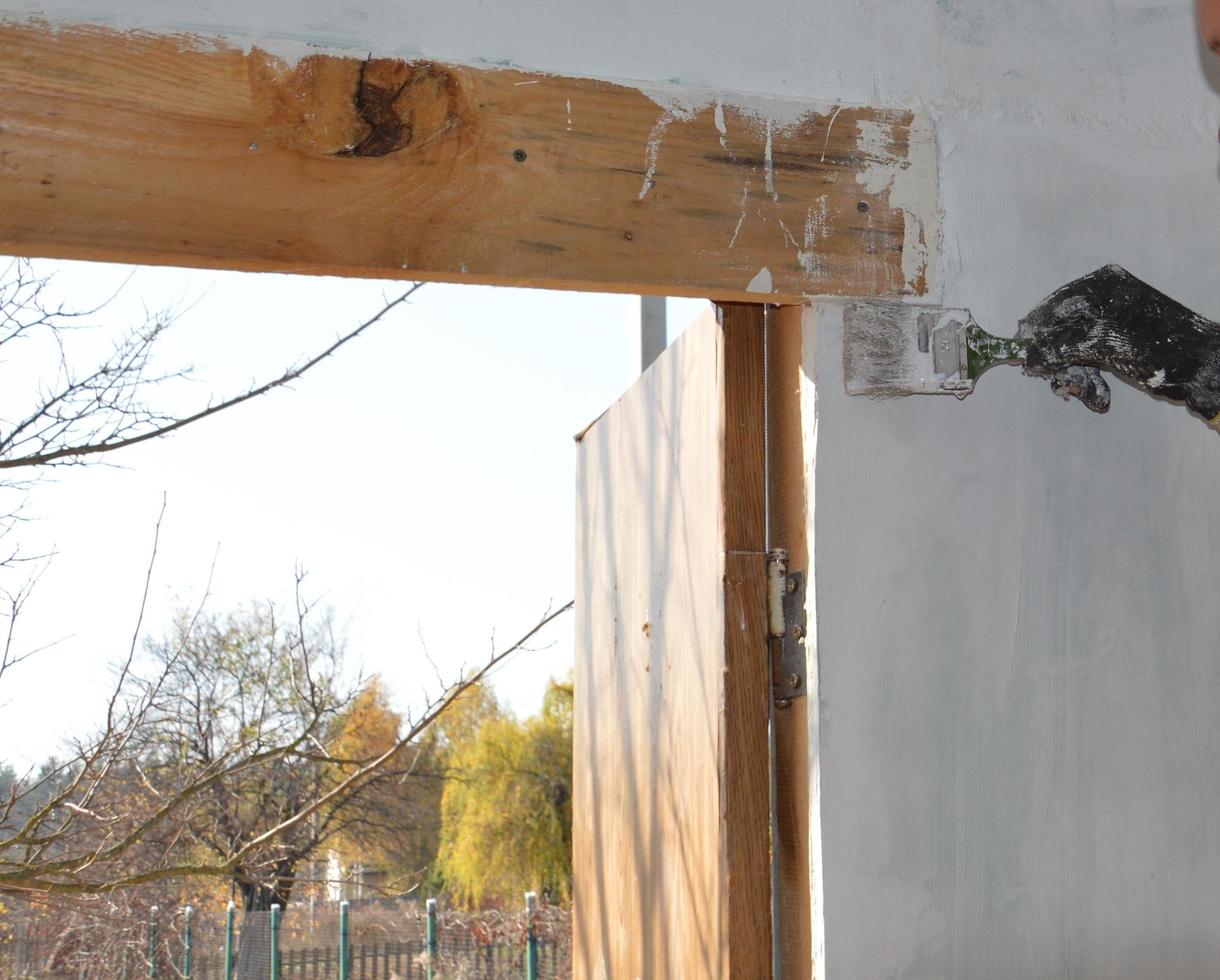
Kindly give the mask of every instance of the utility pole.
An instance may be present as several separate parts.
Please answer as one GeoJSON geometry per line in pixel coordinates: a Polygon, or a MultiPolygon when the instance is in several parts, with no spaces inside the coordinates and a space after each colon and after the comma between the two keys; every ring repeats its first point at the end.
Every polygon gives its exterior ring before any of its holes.
{"type": "Polygon", "coordinates": [[[640,339],[641,363],[641,374],[645,371],[667,347],[666,304],[666,297],[641,296],[640,339]]]}

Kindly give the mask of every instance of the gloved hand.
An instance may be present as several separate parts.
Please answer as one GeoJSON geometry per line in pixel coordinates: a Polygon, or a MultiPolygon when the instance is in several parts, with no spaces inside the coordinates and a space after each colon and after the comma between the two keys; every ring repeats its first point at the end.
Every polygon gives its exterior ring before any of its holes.
{"type": "Polygon", "coordinates": [[[1110,389],[1100,373],[1102,369],[1124,377],[1151,394],[1185,402],[1188,408],[1214,423],[1220,413],[1220,324],[1205,319],[1116,265],[1108,265],[1059,288],[1020,321],[1017,336],[1032,340],[1024,364],[1024,373],[1049,378],[1054,392],[1064,398],[1077,397],[1092,411],[1105,412],[1110,404],[1110,389]]]}

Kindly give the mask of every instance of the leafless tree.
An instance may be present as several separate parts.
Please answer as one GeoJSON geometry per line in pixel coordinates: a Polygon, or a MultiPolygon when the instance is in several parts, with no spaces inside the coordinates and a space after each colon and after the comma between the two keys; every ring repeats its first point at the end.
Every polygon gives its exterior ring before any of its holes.
{"type": "MultiPolygon", "coordinates": [[[[0,509],[0,689],[2,700],[5,674],[39,650],[19,647],[15,627],[49,556],[24,553],[18,540],[29,490],[50,468],[87,463],[119,450],[162,437],[293,383],[409,300],[421,285],[413,284],[322,349],[233,394],[214,397],[183,412],[165,408],[167,383],[190,376],[190,368],[158,367],[160,342],[177,320],[172,310],[149,313],[143,322],[111,339],[91,360],[82,359],[80,344],[98,349],[97,330],[90,330],[103,306],[76,309],[54,299],[50,281],[26,260],[14,259],[0,272],[0,509]]],[[[161,660],[161,673],[143,677],[133,671],[144,606],[142,602],[130,649],[120,661],[100,731],[74,745],[64,758],[5,782],[0,797],[0,889],[48,890],[95,889],[109,880],[132,876],[131,851],[151,846],[150,826],[166,823],[161,810],[179,811],[178,803],[143,813],[136,804],[147,781],[138,760],[151,723],[164,718],[168,684],[181,665],[176,657],[161,660]]],[[[279,733],[269,733],[255,749],[216,760],[201,777],[215,781],[270,760],[287,748],[279,733]]],[[[180,803],[202,791],[189,783],[179,786],[180,803]]]]}
{"type": "Polygon", "coordinates": [[[182,621],[170,642],[155,647],[158,667],[152,674],[123,684],[100,734],[78,744],[70,759],[28,783],[17,782],[0,806],[0,891],[27,891],[47,895],[103,894],[127,886],[192,876],[235,880],[253,909],[288,900],[296,869],[290,864],[342,825],[351,800],[392,761],[403,758],[448,706],[507,657],[524,648],[551,623],[573,608],[571,602],[546,614],[521,637],[428,699],[422,709],[407,718],[396,741],[371,758],[349,758],[334,752],[330,725],[351,697],[333,682],[334,649],[324,646],[315,660],[314,643],[324,634],[304,621],[307,611],[299,606],[295,625],[278,625],[264,612],[261,633],[237,644],[221,622],[182,621]],[[233,659],[217,673],[205,674],[212,655],[233,659]],[[251,656],[257,661],[242,681],[242,664],[251,656]],[[275,651],[272,657],[258,652],[259,643],[275,651]]]}
{"type": "MultiPolygon", "coordinates": [[[[242,677],[243,656],[231,658],[226,675],[201,673],[224,635],[223,624],[199,609],[179,622],[171,638],[153,647],[151,660],[141,662],[138,643],[157,547],[155,535],[144,592],[130,646],[116,666],[117,676],[97,732],[74,743],[62,759],[10,780],[0,796],[0,892],[45,896],[107,895],[125,887],[187,877],[236,881],[252,907],[288,898],[295,873],[289,856],[342,824],[348,800],[387,766],[408,758],[436,718],[461,694],[573,606],[548,611],[518,642],[493,652],[475,669],[434,685],[418,713],[406,719],[394,744],[369,758],[345,758],[332,751],[330,726],[348,701],[333,666],[327,638],[310,624],[310,611],[300,600],[289,622],[264,617],[261,640],[276,656],[263,659],[265,673],[242,677]],[[292,788],[272,807],[259,788],[277,781],[292,788]],[[260,819],[238,821],[252,792],[260,819]]],[[[30,407],[0,419],[0,492],[22,494],[46,467],[82,463],[171,433],[292,383],[406,302],[420,287],[415,283],[324,349],[297,362],[275,377],[182,414],[157,407],[157,390],[183,371],[155,369],[153,351],[174,317],[157,314],[119,339],[108,353],[85,369],[72,362],[67,339],[89,316],[50,303],[46,280],[19,259],[0,278],[0,361],[23,343],[39,342],[53,353],[53,371],[34,389],[30,407]]],[[[30,652],[15,648],[13,625],[37,579],[36,572],[0,596],[7,624],[0,647],[0,678],[30,652]]],[[[0,506],[0,568],[17,569],[28,559],[14,543],[22,509],[0,506]]]]}
{"type": "Polygon", "coordinates": [[[370,317],[339,336],[327,347],[295,362],[278,375],[231,395],[214,399],[184,414],[159,408],[152,398],[159,387],[171,380],[188,376],[190,368],[157,369],[153,357],[157,342],[177,321],[171,310],[151,314],[143,324],[119,336],[108,353],[84,368],[73,362],[68,341],[71,332],[80,329],[100,308],[73,310],[48,299],[50,279],[36,274],[29,262],[16,258],[0,276],[0,352],[11,353],[18,342],[50,344],[53,367],[40,380],[30,407],[13,418],[0,420],[0,470],[23,470],[55,464],[78,463],[92,457],[162,437],[296,381],[410,299],[423,285],[417,282],[386,302],[370,317]]]}
{"type": "Polygon", "coordinates": [[[415,283],[384,303],[374,314],[343,333],[323,349],[295,361],[278,374],[230,395],[211,399],[182,413],[158,405],[158,396],[169,382],[190,376],[190,367],[157,367],[158,343],[178,320],[172,309],[148,314],[143,323],[120,334],[100,356],[79,364],[75,340],[90,329],[96,314],[108,304],[76,309],[52,298],[51,282],[24,259],[12,259],[0,275],[0,433],[0,567],[7,574],[0,583],[0,676],[39,650],[18,647],[14,627],[45,565],[46,554],[25,554],[17,540],[30,488],[49,468],[84,464],[129,447],[160,438],[295,382],[407,302],[423,284],[415,283]]]}

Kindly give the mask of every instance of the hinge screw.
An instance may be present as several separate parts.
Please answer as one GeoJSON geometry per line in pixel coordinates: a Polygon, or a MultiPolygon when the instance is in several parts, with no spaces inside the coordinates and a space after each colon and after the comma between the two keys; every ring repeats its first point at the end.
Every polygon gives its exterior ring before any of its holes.
{"type": "Polygon", "coordinates": [[[800,678],[796,673],[792,673],[787,676],[787,683],[789,688],[794,689],[798,688],[800,684],[800,678]]]}
{"type": "Polygon", "coordinates": [[[797,583],[793,578],[789,577],[786,582],[786,590],[788,594],[795,594],[797,590],[797,583]]]}
{"type": "Polygon", "coordinates": [[[793,639],[798,640],[803,639],[805,632],[802,626],[798,624],[794,624],[789,631],[793,639]]]}

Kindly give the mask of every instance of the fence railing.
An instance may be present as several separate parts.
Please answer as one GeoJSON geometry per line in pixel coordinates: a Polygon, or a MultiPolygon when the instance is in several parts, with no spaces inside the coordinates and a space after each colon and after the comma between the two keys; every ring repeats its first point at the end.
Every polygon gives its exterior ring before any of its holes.
{"type": "Polygon", "coordinates": [[[293,906],[291,918],[276,905],[268,912],[245,913],[239,926],[232,902],[223,923],[203,921],[189,905],[172,912],[152,907],[142,921],[124,923],[118,939],[102,949],[85,934],[70,942],[46,929],[43,942],[32,942],[24,929],[7,957],[0,947],[1,977],[136,980],[399,980],[545,980],[571,976],[569,911],[552,906],[539,908],[533,893],[528,893],[523,911],[441,912],[435,899],[428,899],[424,910],[391,912],[340,902],[337,919],[323,912],[324,925],[318,930],[314,914],[293,906]]]}

